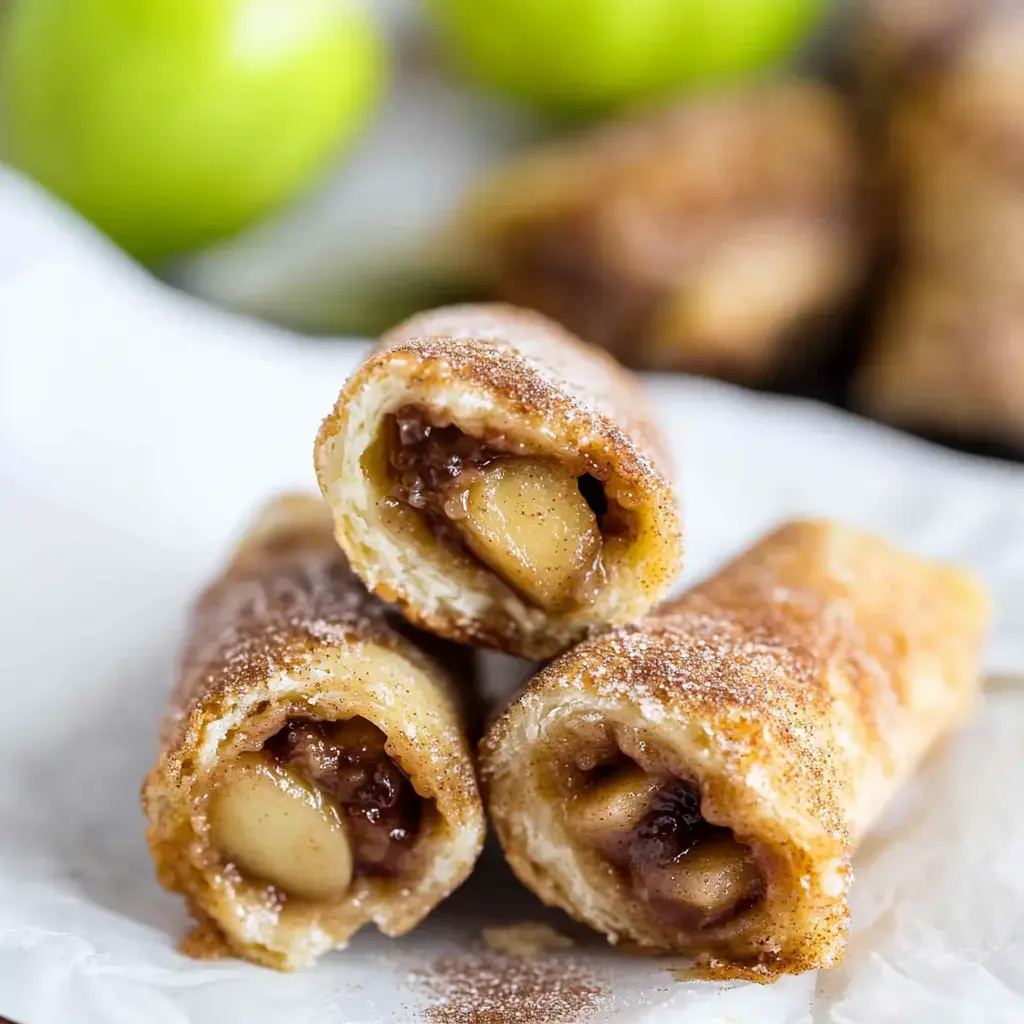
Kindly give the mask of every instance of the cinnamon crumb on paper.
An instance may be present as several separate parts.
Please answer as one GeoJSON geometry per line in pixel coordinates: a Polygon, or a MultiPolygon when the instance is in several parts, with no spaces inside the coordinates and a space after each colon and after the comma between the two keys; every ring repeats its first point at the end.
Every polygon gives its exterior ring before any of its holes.
{"type": "Polygon", "coordinates": [[[548,952],[572,948],[575,944],[572,939],[560,933],[549,925],[541,922],[522,921],[515,924],[485,927],[482,931],[484,941],[488,948],[496,953],[511,957],[528,958],[538,957],[548,952]]]}
{"type": "Polygon", "coordinates": [[[779,974],[776,960],[768,959],[764,962],[737,963],[709,957],[688,968],[668,970],[674,979],[681,982],[706,981],[718,982],[745,981],[765,985],[774,983],[778,978],[779,974]]]}
{"type": "Polygon", "coordinates": [[[183,938],[179,945],[179,951],[184,955],[197,960],[211,960],[227,958],[234,955],[229,948],[221,932],[214,923],[207,921],[195,925],[183,938]]]}

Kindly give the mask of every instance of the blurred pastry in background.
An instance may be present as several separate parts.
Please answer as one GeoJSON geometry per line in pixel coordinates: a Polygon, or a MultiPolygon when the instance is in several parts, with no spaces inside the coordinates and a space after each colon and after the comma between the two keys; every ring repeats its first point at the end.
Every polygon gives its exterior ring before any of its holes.
{"type": "Polygon", "coordinates": [[[608,125],[513,162],[475,192],[460,212],[460,226],[469,248],[467,264],[494,296],[543,311],[633,366],[706,372],[757,384],[776,378],[787,363],[806,355],[816,328],[847,303],[864,276],[869,242],[857,141],[842,101],[824,86],[797,83],[762,84],[754,88],[717,93],[633,120],[608,125]]]}
{"type": "Polygon", "coordinates": [[[895,284],[883,310],[878,333],[854,384],[854,404],[869,414],[905,427],[931,433],[977,439],[996,439],[1024,445],[1024,294],[1001,288],[986,290],[972,282],[936,271],[917,268],[895,284]]]}
{"type": "Polygon", "coordinates": [[[879,83],[869,76],[886,67],[888,95],[874,144],[886,174],[897,268],[863,367],[854,384],[854,403],[869,412],[899,424],[962,439],[1024,443],[1024,263],[1019,256],[1024,242],[1024,7],[995,0],[943,0],[927,19],[911,17],[907,6],[894,0],[871,0],[864,36],[876,59],[865,61],[869,98],[879,83]]]}
{"type": "Polygon", "coordinates": [[[938,264],[950,268],[954,275],[1009,287],[1024,287],[1024,261],[1019,257],[1024,239],[1024,31],[1020,33],[1021,54],[1021,112],[1017,140],[984,138],[980,117],[973,123],[979,130],[972,133],[972,124],[939,117],[934,107],[921,101],[904,103],[894,114],[890,132],[894,181],[890,191],[896,205],[899,254],[905,263],[938,264]]]}
{"type": "MultiPolygon", "coordinates": [[[[987,259],[998,252],[1015,254],[1024,224],[1024,7],[972,0],[958,0],[961,17],[944,32],[940,49],[934,40],[927,61],[919,53],[896,84],[886,110],[885,156],[901,214],[903,243],[909,254],[922,253],[930,259],[968,259],[974,269],[980,256],[992,270],[1005,270],[1002,257],[987,259]]],[[[874,24],[868,38],[877,38],[880,24],[874,24]]],[[[872,11],[892,6],[875,0],[872,11]]]]}
{"type": "Polygon", "coordinates": [[[873,88],[874,95],[884,95],[918,71],[932,67],[956,50],[961,41],[1001,0],[908,0],[861,0],[862,28],[857,48],[865,78],[873,88]]]}

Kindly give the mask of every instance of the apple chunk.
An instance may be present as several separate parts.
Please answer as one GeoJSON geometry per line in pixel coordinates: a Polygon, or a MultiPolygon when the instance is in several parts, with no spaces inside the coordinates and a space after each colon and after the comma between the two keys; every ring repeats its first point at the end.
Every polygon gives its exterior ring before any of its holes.
{"type": "Polygon", "coordinates": [[[469,548],[503,579],[543,609],[554,612],[573,602],[577,586],[593,570],[601,551],[601,536],[596,516],[581,493],[576,478],[553,463],[538,459],[502,459],[457,481],[458,492],[446,502],[446,510],[459,527],[469,548]]]}
{"type": "Polygon", "coordinates": [[[335,802],[291,771],[275,764],[261,754],[243,754],[225,770],[211,798],[208,814],[213,842],[224,856],[247,874],[270,883],[288,895],[309,900],[330,900],[342,897],[348,889],[353,875],[353,856],[344,821],[335,802]]]}
{"type": "Polygon", "coordinates": [[[731,838],[704,840],[673,862],[657,867],[651,867],[644,873],[643,882],[649,895],[661,901],[673,904],[693,926],[701,927],[720,919],[761,889],[761,876],[748,850],[731,838]]]}
{"type": "Polygon", "coordinates": [[[648,774],[637,768],[622,771],[609,779],[593,785],[573,799],[566,808],[566,822],[577,838],[590,843],[607,854],[614,854],[631,839],[634,832],[648,813],[659,790],[664,784],[664,779],[648,774]]]}

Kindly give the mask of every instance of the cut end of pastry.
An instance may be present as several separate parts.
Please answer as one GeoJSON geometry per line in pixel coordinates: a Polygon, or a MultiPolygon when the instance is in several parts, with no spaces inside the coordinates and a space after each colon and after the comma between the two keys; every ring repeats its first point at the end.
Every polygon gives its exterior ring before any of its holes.
{"type": "Polygon", "coordinates": [[[568,612],[592,602],[602,574],[603,521],[606,531],[623,534],[628,514],[617,506],[611,515],[602,482],[550,457],[532,457],[509,453],[503,437],[490,442],[469,436],[456,426],[436,424],[427,410],[407,407],[388,418],[384,438],[391,513],[417,519],[455,557],[469,558],[520,596],[527,604],[546,612],[568,612]]]}
{"type": "MultiPolygon", "coordinates": [[[[226,664],[232,675],[191,707],[143,788],[143,805],[150,824],[147,836],[162,885],[185,896],[195,918],[215,924],[233,953],[280,970],[307,967],[329,949],[341,947],[367,922],[389,935],[402,935],[420,922],[468,876],[483,844],[484,823],[473,763],[451,679],[408,640],[372,620],[344,623],[345,598],[340,588],[319,606],[328,618],[310,628],[329,631],[329,638],[294,633],[283,619],[246,638],[254,649],[231,654],[226,664]],[[268,651],[286,671],[260,663],[261,652],[268,651]]],[[[248,563],[235,562],[245,602],[259,604],[253,593],[286,603],[293,621],[309,579],[323,581],[321,563],[295,561],[273,596],[244,575],[248,563]]],[[[193,669],[200,682],[206,677],[205,661],[193,669]]]]}
{"type": "Polygon", "coordinates": [[[328,723],[291,717],[257,752],[247,752],[220,768],[208,809],[211,841],[229,869],[239,870],[253,885],[271,885],[278,897],[330,902],[345,899],[355,876],[397,877],[413,852],[422,819],[435,810],[417,795],[405,774],[385,752],[386,736],[362,717],[328,723]]]}
{"type": "MultiPolygon", "coordinates": [[[[336,538],[369,587],[400,605],[409,619],[447,638],[539,658],[555,655],[596,626],[627,621],[646,611],[673,583],[681,562],[680,526],[671,486],[627,434],[573,397],[572,387],[555,382],[518,348],[491,333],[409,338],[398,328],[399,337],[356,371],[321,430],[315,452],[320,487],[334,515],[336,538]]],[[[502,310],[510,337],[530,326],[533,343],[549,331],[553,350],[580,344],[540,317],[535,323],[516,311],[502,310]]],[[[456,322],[474,308],[452,310],[456,322]]],[[[625,371],[600,365],[605,377],[625,371]]]]}
{"type": "Polygon", "coordinates": [[[575,746],[575,753],[550,767],[568,836],[582,859],[613,874],[630,901],[644,909],[653,923],[686,936],[685,943],[692,946],[700,933],[733,922],[757,904],[765,892],[764,879],[749,848],[735,838],[729,829],[712,824],[703,816],[698,786],[671,774],[668,769],[644,770],[618,747],[612,730],[590,726],[578,734],[566,733],[560,742],[566,758],[566,745],[575,746]]]}
{"type": "MultiPolygon", "coordinates": [[[[653,951],[723,957],[735,964],[770,964],[773,975],[809,967],[805,942],[819,942],[826,953],[842,934],[846,878],[841,840],[822,836],[838,867],[839,892],[826,894],[805,852],[776,834],[774,825],[749,809],[743,779],[734,779],[735,767],[710,763],[699,722],[651,725],[612,697],[589,710],[574,711],[571,693],[555,689],[550,703],[517,702],[485,738],[481,759],[490,790],[490,811],[510,865],[532,891],[615,940],[653,951]],[[531,750],[528,773],[512,751],[525,745],[531,750]],[[794,929],[801,935],[796,944],[787,939],[794,929]]],[[[614,676],[617,665],[612,657],[601,672],[614,676]]],[[[565,656],[601,644],[598,639],[565,656]]]]}

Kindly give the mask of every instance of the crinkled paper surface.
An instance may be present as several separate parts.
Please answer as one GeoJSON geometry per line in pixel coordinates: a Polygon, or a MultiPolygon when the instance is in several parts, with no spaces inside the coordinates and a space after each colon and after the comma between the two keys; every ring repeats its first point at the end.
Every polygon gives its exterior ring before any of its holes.
{"type": "MultiPolygon", "coordinates": [[[[187,604],[256,505],[279,488],[312,486],[311,447],[315,429],[361,350],[357,345],[307,340],[225,315],[168,291],[116,256],[87,229],[10,174],[0,176],[0,688],[0,1013],[24,1024],[221,1024],[351,1024],[456,1019],[438,1012],[437,962],[478,955],[483,925],[543,918],[568,931],[564,918],[546,913],[510,879],[493,849],[468,886],[416,933],[394,942],[368,931],[308,973],[285,977],[235,961],[192,962],[175,951],[187,923],[177,900],[156,887],[145,845],[137,792],[154,755],[156,726],[172,677],[187,604]]],[[[591,940],[554,957],[560,977],[583,979],[588,994],[563,1021],[891,1024],[1024,1021],[1024,683],[992,682],[975,723],[932,758],[857,856],[852,939],[846,961],[831,973],[785,979],[774,987],[677,982],[665,961],[621,956],[591,940]]],[[[987,657],[991,672],[1024,675],[1024,469],[949,454],[833,410],[687,378],[649,380],[677,459],[688,530],[688,579],[694,579],[784,516],[819,512],[876,530],[922,553],[968,562],[982,572],[997,598],[998,622],[987,657]]]]}

